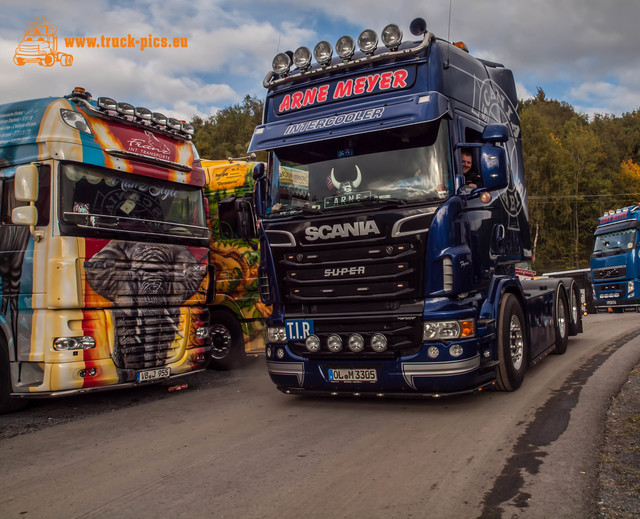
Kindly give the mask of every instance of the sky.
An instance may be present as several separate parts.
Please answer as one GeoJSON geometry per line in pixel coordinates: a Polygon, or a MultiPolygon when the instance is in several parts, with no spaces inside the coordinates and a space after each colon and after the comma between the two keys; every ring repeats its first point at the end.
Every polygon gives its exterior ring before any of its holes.
{"type": "Polygon", "coordinates": [[[75,86],[83,86],[95,97],[103,96],[145,107],[183,120],[214,115],[218,110],[241,102],[248,95],[263,99],[267,91],[261,86],[276,53],[307,45],[311,50],[320,39],[333,44],[345,33],[356,39],[363,29],[373,29],[379,34],[388,23],[399,24],[407,39],[415,39],[409,32],[410,21],[419,16],[426,20],[428,30],[448,41],[464,41],[474,56],[503,64],[514,71],[519,99],[531,98],[542,87],[547,98],[566,102],[585,115],[620,115],[640,109],[640,0],[396,0],[385,2],[362,0],[79,0],[4,0],[0,24],[0,103],[69,94],[75,86]],[[46,22],[57,26],[58,52],[72,55],[72,64],[64,67],[59,61],[48,68],[36,63],[15,64],[14,55],[29,22],[46,22]],[[151,48],[154,42],[161,45],[163,37],[171,47],[151,48]],[[95,38],[100,47],[87,48],[89,38],[95,38]],[[84,48],[77,47],[78,38],[86,38],[84,48]]]}

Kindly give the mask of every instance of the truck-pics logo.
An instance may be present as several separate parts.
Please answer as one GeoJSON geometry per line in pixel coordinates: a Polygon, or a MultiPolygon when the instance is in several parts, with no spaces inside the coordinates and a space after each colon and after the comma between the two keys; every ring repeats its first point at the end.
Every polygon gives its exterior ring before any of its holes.
{"type": "Polygon", "coordinates": [[[19,66],[23,66],[27,63],[35,63],[45,67],[52,67],[57,61],[63,66],[71,66],[73,62],[73,56],[69,54],[58,52],[57,26],[48,22],[48,17],[43,19],[37,18],[35,22],[28,22],[25,28],[23,38],[16,49],[13,58],[14,63],[19,66]]]}
{"type": "Polygon", "coordinates": [[[323,225],[319,227],[310,226],[305,230],[305,234],[308,241],[314,241],[318,239],[324,240],[338,238],[345,238],[351,236],[366,236],[370,234],[381,234],[374,220],[361,221],[351,223],[328,225],[323,225]]]}

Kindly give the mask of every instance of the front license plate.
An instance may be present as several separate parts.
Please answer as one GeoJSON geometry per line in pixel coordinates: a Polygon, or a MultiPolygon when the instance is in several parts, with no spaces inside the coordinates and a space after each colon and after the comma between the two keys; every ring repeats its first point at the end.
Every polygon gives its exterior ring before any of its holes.
{"type": "Polygon", "coordinates": [[[329,369],[328,374],[329,380],[333,382],[377,382],[377,370],[370,368],[362,368],[358,369],[329,369]]]}
{"type": "Polygon", "coordinates": [[[146,370],[137,372],[137,382],[144,382],[158,380],[168,378],[170,375],[170,368],[157,368],[159,369],[146,370]]]}

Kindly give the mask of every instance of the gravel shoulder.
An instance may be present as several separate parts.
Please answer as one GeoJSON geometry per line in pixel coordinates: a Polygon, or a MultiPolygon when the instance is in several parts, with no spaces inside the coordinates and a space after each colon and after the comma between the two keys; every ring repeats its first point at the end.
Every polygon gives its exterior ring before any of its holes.
{"type": "Polygon", "coordinates": [[[640,363],[630,372],[629,377],[617,395],[612,397],[605,422],[601,455],[599,479],[600,489],[598,502],[601,518],[616,519],[640,517],[640,363]]]}

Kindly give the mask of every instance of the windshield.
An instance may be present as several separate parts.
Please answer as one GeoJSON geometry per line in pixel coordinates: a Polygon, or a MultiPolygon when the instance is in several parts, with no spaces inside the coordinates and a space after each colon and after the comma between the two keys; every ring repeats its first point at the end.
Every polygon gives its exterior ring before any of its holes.
{"type": "Polygon", "coordinates": [[[618,252],[633,248],[635,241],[636,229],[632,228],[628,229],[622,230],[599,235],[595,237],[595,241],[593,255],[602,255],[610,253],[618,253],[618,252]]]}
{"type": "Polygon", "coordinates": [[[317,142],[277,149],[271,153],[271,181],[268,204],[267,217],[277,217],[309,210],[316,212],[363,205],[392,203],[400,204],[441,200],[451,195],[453,187],[446,120],[441,121],[317,142]]]}
{"type": "Polygon", "coordinates": [[[159,235],[202,238],[208,237],[201,188],[145,177],[129,175],[111,170],[78,164],[62,164],[60,173],[61,183],[61,221],[65,224],[72,224],[75,228],[88,229],[94,233],[98,230],[115,232],[124,231],[139,235],[155,236],[159,235]]]}

